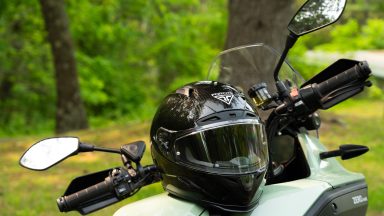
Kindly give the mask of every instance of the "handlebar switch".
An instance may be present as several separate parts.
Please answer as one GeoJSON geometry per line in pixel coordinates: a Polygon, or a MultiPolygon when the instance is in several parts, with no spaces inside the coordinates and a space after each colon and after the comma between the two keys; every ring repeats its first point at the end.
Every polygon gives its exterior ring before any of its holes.
{"type": "Polygon", "coordinates": [[[115,192],[118,198],[121,199],[126,197],[129,196],[133,189],[132,184],[132,178],[126,169],[114,169],[109,177],[112,178],[112,182],[115,190],[115,192]]]}

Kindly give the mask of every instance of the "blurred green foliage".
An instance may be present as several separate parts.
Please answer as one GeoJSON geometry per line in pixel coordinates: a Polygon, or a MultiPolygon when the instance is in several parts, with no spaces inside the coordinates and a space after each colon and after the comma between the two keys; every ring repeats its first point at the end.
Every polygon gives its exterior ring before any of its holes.
{"type": "MultiPolygon", "coordinates": [[[[184,82],[191,82],[197,79],[203,79],[210,61],[223,47],[227,13],[224,0],[216,1],[181,0],[152,0],[148,1],[118,0],[69,0],[65,3],[70,22],[70,29],[74,42],[82,96],[93,127],[108,121],[120,121],[150,118],[153,114],[157,102],[169,91],[184,82]]],[[[41,131],[52,131],[55,112],[55,86],[53,64],[38,1],[1,1],[0,30],[0,88],[0,137],[23,133],[35,133],[41,131]]]]}
{"type": "MultiPolygon", "coordinates": [[[[123,0],[67,0],[66,3],[71,33],[75,44],[77,65],[81,88],[81,92],[92,127],[104,126],[111,123],[150,119],[159,101],[165,94],[183,84],[200,79],[204,79],[211,60],[224,47],[227,19],[226,0],[211,1],[199,0],[153,0],[145,1],[123,0]]],[[[0,2],[0,137],[53,131],[56,101],[54,73],[52,58],[38,1],[29,1],[16,0],[0,2]]],[[[348,51],[362,49],[384,49],[384,22],[382,14],[384,3],[376,0],[356,0],[348,3],[345,13],[341,21],[337,24],[301,38],[289,55],[289,59],[295,68],[307,78],[323,69],[327,65],[309,63],[304,56],[308,49],[319,49],[329,51],[348,51]]],[[[377,88],[371,94],[374,98],[383,94],[381,90],[377,88]]]]}
{"type": "Polygon", "coordinates": [[[316,49],[320,50],[333,51],[351,51],[365,49],[384,49],[384,20],[380,19],[368,19],[366,24],[360,25],[356,19],[349,19],[344,25],[340,25],[336,26],[330,33],[331,40],[329,42],[316,47],[316,49]]]}

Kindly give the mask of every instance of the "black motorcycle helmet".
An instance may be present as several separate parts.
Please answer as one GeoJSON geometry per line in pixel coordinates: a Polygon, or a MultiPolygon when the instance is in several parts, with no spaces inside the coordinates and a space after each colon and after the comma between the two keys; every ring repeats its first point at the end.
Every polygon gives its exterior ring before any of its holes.
{"type": "Polygon", "coordinates": [[[244,212],[252,210],[256,205],[260,196],[265,182],[264,178],[268,163],[268,154],[265,129],[260,119],[244,95],[233,86],[213,81],[202,81],[185,85],[166,97],[159,107],[153,120],[150,134],[151,138],[151,150],[153,159],[161,172],[163,186],[171,195],[198,203],[206,207],[231,212],[244,212]]]}

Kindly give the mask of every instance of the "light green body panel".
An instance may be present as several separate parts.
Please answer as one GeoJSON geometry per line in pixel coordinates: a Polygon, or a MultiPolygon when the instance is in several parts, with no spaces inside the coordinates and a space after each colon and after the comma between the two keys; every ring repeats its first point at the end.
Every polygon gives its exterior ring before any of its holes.
{"type": "Polygon", "coordinates": [[[121,208],[115,212],[114,216],[144,216],[148,215],[163,216],[208,216],[208,212],[203,208],[193,203],[170,197],[167,193],[163,193],[158,195],[150,197],[146,199],[141,200],[125,206],[121,208]],[[206,214],[201,214],[204,212],[206,214]]]}
{"type": "MultiPolygon", "coordinates": [[[[324,160],[320,160],[319,155],[320,152],[326,151],[325,147],[321,144],[317,138],[304,134],[299,134],[299,140],[311,170],[311,175],[306,178],[293,181],[265,186],[261,197],[257,206],[252,212],[232,215],[244,216],[268,215],[282,215],[289,216],[304,215],[307,211],[325,191],[353,182],[364,180],[364,176],[360,174],[350,172],[344,169],[336,159],[332,158],[324,160]]],[[[156,215],[161,216],[177,216],[181,215],[188,216],[208,216],[209,214],[205,209],[193,203],[174,198],[165,193],[124,206],[113,215],[117,216],[156,215]]]]}
{"type": "Polygon", "coordinates": [[[311,179],[327,182],[335,188],[346,184],[351,182],[360,181],[364,180],[365,178],[362,174],[356,173],[351,172],[345,169],[335,158],[331,158],[320,160],[319,153],[327,150],[320,142],[317,138],[310,136],[306,134],[299,134],[298,136],[300,143],[302,147],[311,171],[311,175],[307,178],[311,179]]]}
{"type": "MultiPolygon", "coordinates": [[[[305,179],[283,183],[265,186],[264,191],[257,207],[251,213],[237,214],[232,214],[235,215],[241,216],[250,215],[254,216],[263,215],[279,215],[292,216],[303,215],[322,193],[330,188],[329,184],[325,182],[305,179]]],[[[165,193],[163,193],[125,206],[119,209],[113,216],[142,216],[146,215],[169,216],[207,216],[210,214],[199,206],[193,203],[174,198],[165,193]]]]}
{"type": "Polygon", "coordinates": [[[258,205],[252,212],[251,216],[268,215],[278,215],[291,216],[304,215],[305,213],[312,205],[323,192],[330,189],[330,185],[324,182],[306,179],[303,179],[294,181],[271,185],[265,186],[264,191],[258,205]]]}

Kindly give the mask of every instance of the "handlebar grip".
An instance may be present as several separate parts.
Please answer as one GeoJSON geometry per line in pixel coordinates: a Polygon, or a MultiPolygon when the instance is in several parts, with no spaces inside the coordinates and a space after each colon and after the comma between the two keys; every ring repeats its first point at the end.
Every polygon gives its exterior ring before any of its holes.
{"type": "Polygon", "coordinates": [[[57,203],[60,211],[62,212],[66,212],[71,211],[78,208],[80,205],[97,197],[107,195],[113,195],[114,193],[114,188],[112,182],[110,178],[106,178],[106,180],[104,181],[84,189],[70,195],[61,197],[57,199],[57,203]]]}
{"type": "Polygon", "coordinates": [[[348,83],[352,82],[356,80],[365,79],[368,77],[371,72],[367,62],[363,61],[351,68],[331,78],[316,85],[316,89],[321,97],[326,95],[333,91],[334,90],[348,83]]]}

